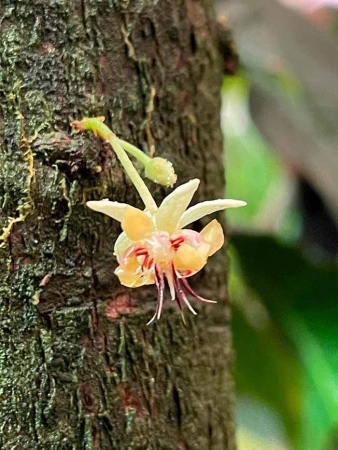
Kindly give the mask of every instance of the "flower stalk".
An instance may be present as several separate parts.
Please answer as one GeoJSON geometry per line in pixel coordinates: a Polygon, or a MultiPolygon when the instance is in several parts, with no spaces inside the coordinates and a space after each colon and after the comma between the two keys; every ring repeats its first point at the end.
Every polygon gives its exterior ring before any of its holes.
{"type": "Polygon", "coordinates": [[[156,204],[150,192],[139,174],[130,160],[115,134],[103,123],[105,117],[98,117],[96,118],[85,118],[81,121],[75,121],[71,123],[72,128],[80,131],[85,130],[94,132],[95,135],[99,135],[101,138],[109,143],[115,152],[121,164],[130,178],[138,192],[147,210],[154,212],[158,209],[156,204]]]}
{"type": "Polygon", "coordinates": [[[128,142],[118,138],[120,144],[124,149],[124,150],[134,157],[143,164],[145,172],[145,176],[149,179],[157,183],[166,187],[172,187],[176,183],[177,179],[173,166],[171,162],[164,158],[158,157],[152,158],[147,155],[139,149],[133,145],[128,142]]]}

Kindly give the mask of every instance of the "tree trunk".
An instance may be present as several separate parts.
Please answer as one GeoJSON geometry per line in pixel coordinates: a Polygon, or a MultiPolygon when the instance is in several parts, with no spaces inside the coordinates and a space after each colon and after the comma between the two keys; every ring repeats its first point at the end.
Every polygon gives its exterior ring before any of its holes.
{"type": "MultiPolygon", "coordinates": [[[[3,242],[0,252],[0,365],[0,448],[4,450],[147,449],[225,450],[234,448],[232,357],[225,284],[226,260],[222,251],[214,256],[202,274],[195,277],[195,287],[202,295],[218,300],[218,305],[199,306],[199,316],[186,315],[187,326],[183,325],[179,313],[168,303],[160,321],[146,327],[155,307],[155,290],[154,286],[132,290],[123,288],[113,273],[116,263],[112,248],[119,231],[118,223],[85,207],[85,200],[107,198],[141,206],[140,200],[109,147],[90,134],[71,135],[69,121],[87,116],[105,115],[107,122],[120,137],[172,161],[178,174],[179,184],[197,176],[202,182],[194,201],[223,197],[222,145],[219,119],[221,74],[229,61],[230,47],[220,51],[219,30],[214,20],[211,0],[4,0],[0,5],[1,26],[0,193],[0,214],[3,242]]],[[[164,197],[166,190],[148,182],[158,202],[164,197]]]]}

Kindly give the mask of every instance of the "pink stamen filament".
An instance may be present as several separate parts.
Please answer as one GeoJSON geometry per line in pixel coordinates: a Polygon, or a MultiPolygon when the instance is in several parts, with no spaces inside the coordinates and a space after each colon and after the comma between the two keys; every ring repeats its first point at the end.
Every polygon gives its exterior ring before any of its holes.
{"type": "Polygon", "coordinates": [[[161,313],[163,308],[164,294],[164,278],[163,273],[160,268],[156,265],[155,266],[155,279],[158,295],[158,299],[156,308],[154,316],[152,318],[147,324],[148,325],[153,322],[155,318],[160,319],[161,313]]]}
{"type": "Polygon", "coordinates": [[[186,279],[182,278],[181,277],[181,281],[184,287],[189,294],[193,297],[203,302],[212,303],[217,303],[217,301],[211,300],[206,299],[198,295],[190,286],[186,279]]]}
{"type": "MultiPolygon", "coordinates": [[[[183,289],[184,289],[193,297],[203,302],[212,303],[218,303],[215,301],[206,299],[198,295],[190,286],[186,279],[182,278],[177,275],[175,270],[172,265],[172,269],[165,274],[167,279],[168,284],[172,296],[172,300],[175,300],[180,310],[183,322],[186,323],[182,306],[182,302],[184,302],[191,312],[196,315],[197,313],[193,308],[190,303],[183,289]]],[[[164,275],[162,271],[158,265],[154,265],[155,275],[155,280],[157,288],[158,294],[158,299],[154,316],[152,318],[147,325],[153,322],[156,318],[159,319],[163,308],[164,296],[164,275]]],[[[153,260],[151,259],[151,263],[153,264],[153,260]]]]}
{"type": "MultiPolygon", "coordinates": [[[[175,289],[176,295],[176,299],[179,299],[179,301],[183,301],[194,315],[198,314],[197,313],[192,307],[189,302],[181,286],[180,281],[175,272],[173,268],[173,276],[175,289]]],[[[183,316],[183,311],[182,313],[182,318],[183,316]]]]}

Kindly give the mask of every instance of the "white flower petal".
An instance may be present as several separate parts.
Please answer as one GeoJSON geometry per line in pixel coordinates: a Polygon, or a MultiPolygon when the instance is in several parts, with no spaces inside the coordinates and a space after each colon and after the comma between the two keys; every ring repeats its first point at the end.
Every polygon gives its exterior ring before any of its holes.
{"type": "Polygon", "coordinates": [[[198,204],[186,210],[182,216],[180,220],[178,226],[180,230],[189,224],[196,221],[201,218],[205,216],[224,209],[241,207],[246,205],[246,202],[237,200],[229,199],[218,199],[220,200],[206,201],[198,204]]]}
{"type": "Polygon", "coordinates": [[[156,229],[166,231],[170,233],[174,232],[177,228],[182,215],[190,203],[193,196],[199,185],[200,180],[194,179],[178,187],[170,194],[165,198],[160,206],[158,211],[156,214],[156,229]]]}
{"type": "Polygon", "coordinates": [[[116,202],[113,202],[107,199],[104,199],[100,201],[88,201],[86,204],[88,207],[96,211],[103,213],[116,220],[120,222],[122,221],[126,210],[129,206],[128,204],[116,202]]]}
{"type": "Polygon", "coordinates": [[[133,245],[134,245],[134,241],[128,238],[127,234],[124,232],[122,232],[117,239],[115,243],[114,250],[114,254],[117,258],[117,259],[120,264],[120,261],[121,257],[127,248],[133,245]]]}

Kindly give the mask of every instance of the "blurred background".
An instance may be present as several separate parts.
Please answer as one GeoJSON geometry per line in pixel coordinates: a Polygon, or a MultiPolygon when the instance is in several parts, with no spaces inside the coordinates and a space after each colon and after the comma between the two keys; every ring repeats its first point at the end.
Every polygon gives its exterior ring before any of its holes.
{"type": "Polygon", "coordinates": [[[227,197],[246,200],[249,206],[226,213],[232,235],[230,245],[231,268],[230,289],[233,305],[233,334],[236,362],[238,450],[331,450],[338,449],[338,131],[338,0],[218,0],[216,8],[223,21],[232,31],[240,58],[236,75],[225,77],[223,89],[222,123],[226,144],[227,197]]]}

